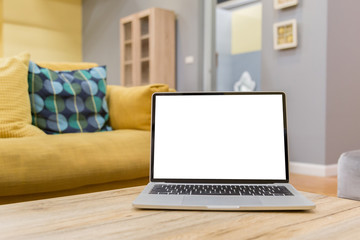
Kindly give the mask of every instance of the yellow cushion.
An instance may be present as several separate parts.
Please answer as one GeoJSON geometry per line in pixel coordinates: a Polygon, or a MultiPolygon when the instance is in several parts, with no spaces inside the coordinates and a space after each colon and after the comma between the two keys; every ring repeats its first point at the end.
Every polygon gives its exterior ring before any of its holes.
{"type": "Polygon", "coordinates": [[[35,126],[31,125],[31,112],[27,78],[28,74],[28,67],[30,55],[26,53],[22,53],[17,56],[6,58],[0,58],[0,137],[3,138],[19,137],[41,135],[45,135],[45,133],[35,126]]]}
{"type": "Polygon", "coordinates": [[[112,86],[108,86],[107,90],[109,94],[108,99],[108,103],[110,120],[110,124],[113,129],[131,129],[150,130],[151,118],[151,97],[154,92],[168,92],[169,90],[168,85],[160,84],[152,84],[152,85],[133,87],[112,86]]]}
{"type": "Polygon", "coordinates": [[[71,71],[76,70],[93,68],[98,66],[99,65],[95,63],[81,62],[36,62],[39,66],[50,69],[54,71],[64,71],[68,70],[71,71]]]}
{"type": "Polygon", "coordinates": [[[89,133],[73,133],[58,135],[53,135],[39,136],[28,138],[18,138],[0,139],[0,196],[5,196],[46,192],[77,188],[82,186],[117,181],[129,180],[141,178],[148,176],[149,172],[150,144],[150,132],[138,130],[116,130],[118,131],[89,133]]]}

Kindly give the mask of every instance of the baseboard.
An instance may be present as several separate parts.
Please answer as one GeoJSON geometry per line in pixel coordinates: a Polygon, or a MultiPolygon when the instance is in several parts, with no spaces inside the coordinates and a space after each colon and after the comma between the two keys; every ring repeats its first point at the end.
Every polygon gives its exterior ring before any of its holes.
{"type": "Polygon", "coordinates": [[[337,176],[337,164],[326,165],[316,164],[307,163],[295,162],[290,162],[289,164],[289,168],[291,173],[301,174],[315,176],[327,177],[332,176],[337,176]]]}

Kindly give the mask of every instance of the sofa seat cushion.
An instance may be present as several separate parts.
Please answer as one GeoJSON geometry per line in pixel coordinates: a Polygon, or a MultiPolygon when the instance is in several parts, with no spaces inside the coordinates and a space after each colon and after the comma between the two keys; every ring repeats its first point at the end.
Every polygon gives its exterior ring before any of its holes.
{"type": "Polygon", "coordinates": [[[7,196],[56,191],[75,188],[88,185],[117,181],[136,179],[148,176],[149,172],[150,146],[150,132],[139,130],[118,130],[109,132],[83,133],[76,133],[19,138],[5,139],[0,139],[0,196],[7,196]]]}

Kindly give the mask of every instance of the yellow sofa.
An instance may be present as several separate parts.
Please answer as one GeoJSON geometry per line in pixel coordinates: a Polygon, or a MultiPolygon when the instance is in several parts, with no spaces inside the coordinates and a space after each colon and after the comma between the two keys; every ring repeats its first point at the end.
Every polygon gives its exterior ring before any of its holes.
{"type": "Polygon", "coordinates": [[[119,86],[108,86],[106,98],[108,104],[110,119],[110,124],[114,131],[106,132],[84,133],[73,133],[54,135],[44,135],[4,138],[0,138],[0,203],[5,203],[85,192],[144,184],[148,181],[150,152],[150,135],[151,99],[152,93],[160,91],[164,92],[169,91],[168,85],[156,84],[146,86],[127,88],[119,86]]]}

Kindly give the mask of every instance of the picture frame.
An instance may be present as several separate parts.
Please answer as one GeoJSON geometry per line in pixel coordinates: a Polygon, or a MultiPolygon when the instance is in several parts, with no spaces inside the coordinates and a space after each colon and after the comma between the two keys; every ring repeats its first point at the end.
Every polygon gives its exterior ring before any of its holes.
{"type": "Polygon", "coordinates": [[[281,9],[297,5],[298,4],[298,0],[274,0],[274,9],[281,9]]]}
{"type": "Polygon", "coordinates": [[[273,34],[274,38],[273,39],[274,45],[274,49],[277,50],[292,48],[296,48],[298,43],[297,38],[297,23],[296,19],[292,19],[290,20],[284,21],[276,23],[274,23],[273,28],[273,34]]]}

